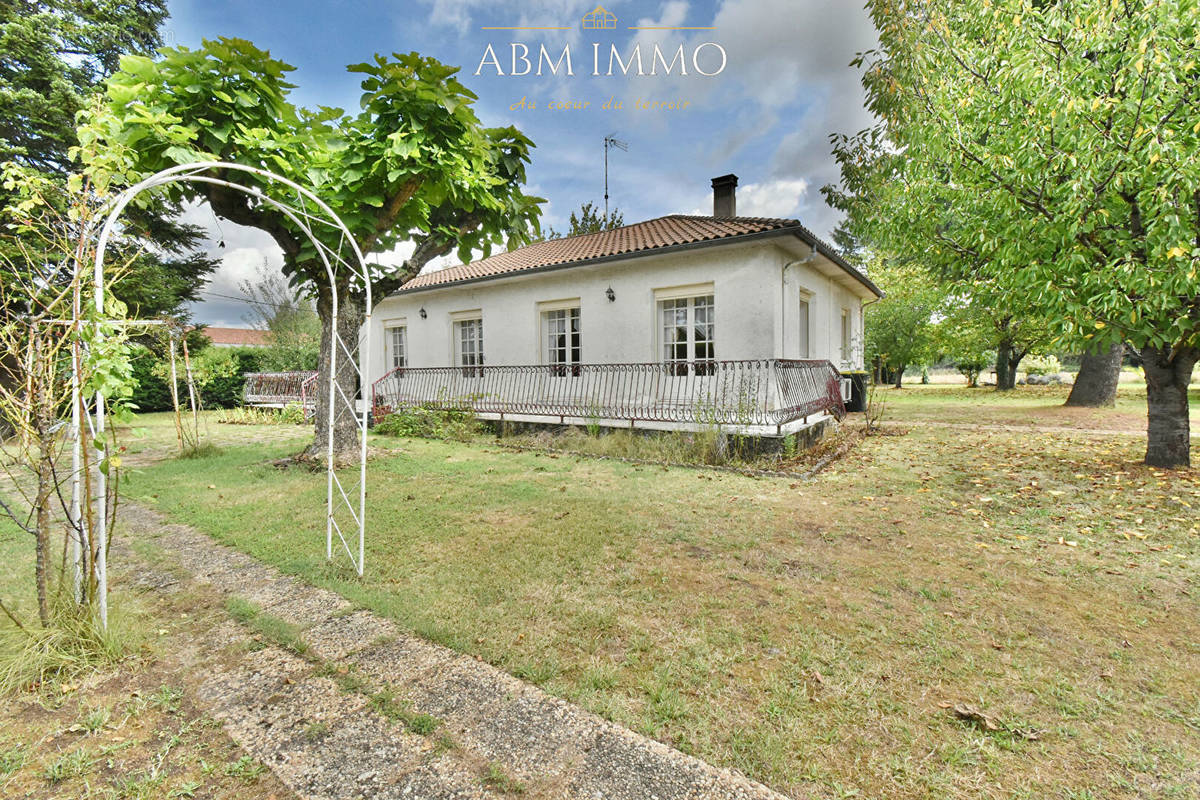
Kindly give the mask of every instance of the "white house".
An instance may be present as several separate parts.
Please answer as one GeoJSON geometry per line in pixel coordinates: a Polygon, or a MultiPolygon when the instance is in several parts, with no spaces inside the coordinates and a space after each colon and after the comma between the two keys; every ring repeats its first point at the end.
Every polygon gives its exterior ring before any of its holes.
{"type": "Polygon", "coordinates": [[[468,264],[422,274],[375,306],[370,328],[372,359],[369,370],[376,406],[385,409],[412,403],[456,404],[494,418],[666,428],[716,423],[777,435],[802,428],[832,409],[842,369],[862,367],[863,305],[882,296],[874,284],[796,220],[736,217],[736,175],[714,178],[714,216],[671,215],[602,232],[546,241],[468,264]]]}

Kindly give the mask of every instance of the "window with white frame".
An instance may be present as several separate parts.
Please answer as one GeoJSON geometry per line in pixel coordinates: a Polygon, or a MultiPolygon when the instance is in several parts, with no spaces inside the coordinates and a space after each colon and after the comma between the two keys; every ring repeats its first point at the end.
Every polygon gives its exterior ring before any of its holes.
{"type": "Polygon", "coordinates": [[[551,365],[553,374],[563,376],[569,374],[578,375],[581,358],[581,343],[580,310],[578,306],[544,310],[541,315],[544,346],[544,362],[551,365]]]}
{"type": "Polygon", "coordinates": [[[804,293],[800,296],[797,315],[798,337],[798,359],[811,359],[810,340],[810,295],[804,293]]]}
{"type": "Polygon", "coordinates": [[[407,341],[405,325],[392,325],[387,328],[385,338],[387,363],[390,369],[398,369],[407,366],[407,341]]]}
{"type": "Polygon", "coordinates": [[[715,332],[714,295],[708,294],[659,300],[659,309],[661,324],[661,341],[663,360],[667,363],[669,375],[686,376],[690,369],[697,375],[710,375],[715,370],[712,362],[715,358],[714,336],[715,332]]]}
{"type": "Polygon", "coordinates": [[[851,313],[849,309],[843,308],[841,312],[841,341],[840,356],[844,366],[850,365],[851,357],[851,313]]]}
{"type": "Polygon", "coordinates": [[[455,360],[462,368],[464,377],[475,377],[483,374],[480,368],[484,365],[482,322],[481,318],[458,320],[454,322],[454,336],[455,360]]]}

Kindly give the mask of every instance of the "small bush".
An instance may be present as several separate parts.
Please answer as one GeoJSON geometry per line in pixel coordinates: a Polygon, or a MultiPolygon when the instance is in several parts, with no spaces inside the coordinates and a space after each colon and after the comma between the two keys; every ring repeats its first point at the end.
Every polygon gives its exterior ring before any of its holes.
{"type": "Polygon", "coordinates": [[[215,457],[219,455],[223,452],[221,448],[209,442],[201,442],[193,445],[187,446],[179,453],[178,457],[184,459],[203,459],[215,457]]]}
{"type": "Polygon", "coordinates": [[[682,431],[638,432],[622,429],[602,429],[597,435],[585,430],[572,428],[558,433],[546,432],[514,437],[540,449],[562,450],[582,453],[590,455],[632,459],[640,461],[717,466],[728,465],[737,461],[737,446],[731,446],[730,439],[714,428],[691,432],[682,431]]]}
{"type": "Polygon", "coordinates": [[[1057,357],[1053,355],[1046,356],[1028,356],[1022,361],[1022,365],[1027,375],[1031,375],[1040,376],[1050,374],[1055,374],[1061,371],[1062,367],[1057,357]]]}
{"type": "Polygon", "coordinates": [[[223,424],[246,425],[303,425],[308,423],[303,407],[295,403],[290,403],[282,409],[262,408],[248,406],[219,410],[215,417],[216,421],[223,424]]]}
{"type": "Polygon", "coordinates": [[[259,372],[263,359],[261,348],[218,348],[210,346],[193,359],[196,370],[206,370],[208,374],[200,388],[203,406],[207,408],[230,408],[242,405],[246,372],[259,372]]]}
{"type": "Polygon", "coordinates": [[[308,421],[304,407],[297,403],[288,403],[279,413],[280,424],[299,425],[305,425],[308,421]]]}
{"type": "Polygon", "coordinates": [[[375,426],[375,432],[388,436],[442,439],[461,441],[470,440],[480,433],[481,427],[474,415],[467,411],[414,407],[393,412],[389,414],[375,426]]]}

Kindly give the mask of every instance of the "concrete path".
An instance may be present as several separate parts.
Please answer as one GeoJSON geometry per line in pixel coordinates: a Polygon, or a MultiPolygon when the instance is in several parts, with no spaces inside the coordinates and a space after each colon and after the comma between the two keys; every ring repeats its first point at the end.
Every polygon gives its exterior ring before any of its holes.
{"type": "Polygon", "coordinates": [[[287,645],[286,637],[253,636],[250,629],[231,620],[212,630],[202,648],[231,653],[227,658],[205,658],[198,696],[236,741],[301,797],[340,800],[383,798],[577,798],[591,800],[689,800],[733,798],[782,800],[782,796],[731,771],[718,769],[600,718],[478,660],[403,633],[389,621],[352,607],[340,596],[284,576],[186,526],[166,523],[157,513],[127,502],[122,509],[123,538],[152,542],[153,556],[140,559],[127,549],[113,562],[128,571],[126,581],[144,590],[166,592],[202,590],[244,599],[260,610],[259,622],[281,620],[298,629],[302,644],[287,645]]]}

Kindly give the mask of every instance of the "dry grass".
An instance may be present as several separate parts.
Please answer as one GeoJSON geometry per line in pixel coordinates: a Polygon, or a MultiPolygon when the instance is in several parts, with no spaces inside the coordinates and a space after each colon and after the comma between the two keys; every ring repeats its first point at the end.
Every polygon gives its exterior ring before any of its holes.
{"type": "Polygon", "coordinates": [[[1139,438],[1036,428],[1123,428],[1129,404],[1082,420],[1054,406],[1058,395],[1031,389],[1006,395],[936,388],[889,399],[893,416],[909,433],[866,438],[813,482],[800,482],[505,451],[484,445],[400,439],[394,456],[373,462],[366,581],[323,559],[323,478],[263,466],[282,446],[229,447],[214,459],[160,463],[129,487],[135,495],[290,573],[327,586],[435,641],[472,653],[631,727],[798,796],[1152,798],[1200,796],[1200,517],[1200,469],[1168,473],[1141,467],[1139,438]],[[941,421],[1024,420],[1022,430],[952,428],[921,424],[932,416],[941,421]],[[954,715],[953,706],[966,704],[988,716],[995,730],[954,715]]]}

